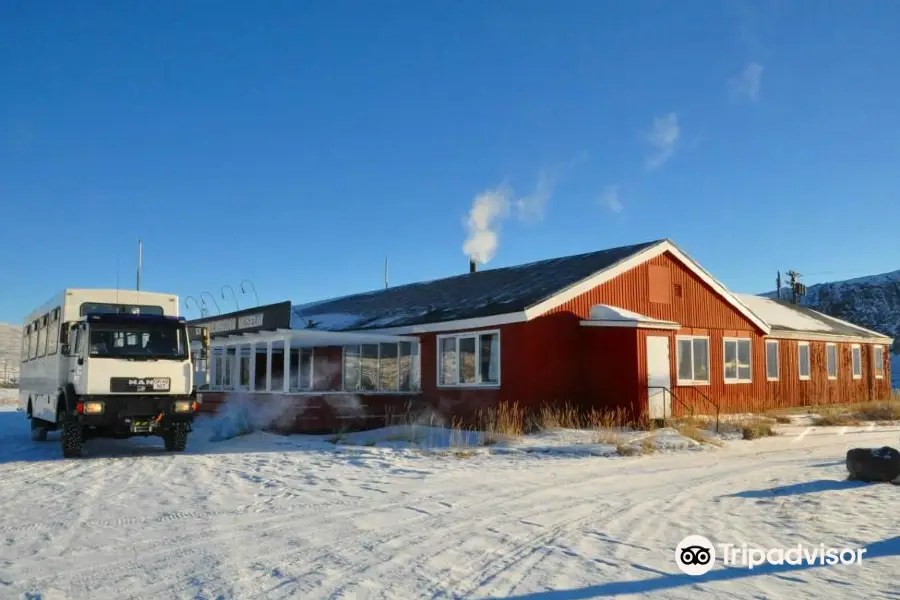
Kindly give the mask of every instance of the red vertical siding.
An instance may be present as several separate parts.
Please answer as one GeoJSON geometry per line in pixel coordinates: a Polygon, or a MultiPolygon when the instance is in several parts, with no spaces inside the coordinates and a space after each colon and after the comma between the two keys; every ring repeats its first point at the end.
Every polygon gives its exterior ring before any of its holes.
{"type": "Polygon", "coordinates": [[[496,405],[498,401],[515,401],[524,407],[536,407],[548,402],[567,401],[585,406],[629,408],[641,412],[646,409],[646,335],[664,335],[670,339],[670,374],[674,395],[673,412],[680,415],[690,410],[709,415],[717,404],[722,413],[751,412],[777,407],[855,401],[888,396],[890,372],[888,355],[885,351],[885,378],[876,380],[872,374],[870,348],[863,346],[864,378],[859,381],[850,381],[849,345],[841,345],[839,380],[830,382],[825,375],[825,343],[811,342],[812,381],[798,381],[795,342],[781,341],[780,356],[782,376],[778,382],[767,382],[764,336],[756,326],[671,255],[662,254],[562,304],[545,315],[531,321],[500,326],[501,336],[501,386],[497,388],[442,388],[437,385],[437,334],[421,334],[423,396],[444,415],[465,416],[496,405]],[[709,337],[710,383],[704,386],[679,386],[677,382],[677,335],[703,335],[709,337]],[[678,332],[662,330],[580,327],[580,320],[589,318],[591,308],[597,304],[608,304],[658,319],[677,322],[683,327],[678,332]],[[724,340],[725,336],[751,338],[752,383],[724,383],[724,340]],[[660,289],[663,284],[671,286],[671,295],[660,289]]]}
{"type": "Polygon", "coordinates": [[[781,339],[779,343],[779,355],[780,371],[778,381],[766,382],[767,407],[811,406],[844,403],[855,403],[873,400],[884,400],[890,396],[889,379],[876,379],[874,372],[872,346],[861,343],[862,378],[852,379],[851,343],[837,343],[838,355],[838,367],[837,378],[832,380],[827,378],[826,342],[810,341],[810,365],[811,379],[801,381],[799,373],[798,341],[781,339]]]}
{"type": "Polygon", "coordinates": [[[592,407],[612,411],[621,408],[627,411],[636,419],[645,411],[646,395],[641,392],[646,387],[646,374],[642,381],[636,369],[640,355],[645,355],[644,346],[639,346],[640,342],[639,330],[632,328],[618,328],[582,327],[580,331],[581,341],[581,355],[579,380],[583,382],[580,404],[587,408],[592,407]]]}

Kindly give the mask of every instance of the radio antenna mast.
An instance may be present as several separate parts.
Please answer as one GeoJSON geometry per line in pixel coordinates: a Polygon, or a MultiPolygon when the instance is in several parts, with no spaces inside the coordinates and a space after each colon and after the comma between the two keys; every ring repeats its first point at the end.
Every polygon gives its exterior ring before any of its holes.
{"type": "Polygon", "coordinates": [[[136,289],[140,292],[140,286],[142,263],[142,242],[139,238],[138,243],[138,251],[137,274],[137,282],[136,289]]]}

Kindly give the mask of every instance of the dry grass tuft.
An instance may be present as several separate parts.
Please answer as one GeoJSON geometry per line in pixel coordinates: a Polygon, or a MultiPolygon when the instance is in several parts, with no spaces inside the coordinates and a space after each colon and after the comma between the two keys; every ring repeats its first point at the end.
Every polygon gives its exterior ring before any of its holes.
{"type": "Polygon", "coordinates": [[[819,426],[857,426],[865,422],[888,423],[900,420],[900,402],[895,394],[894,399],[887,401],[879,401],[848,405],[842,405],[823,407],[818,408],[819,415],[812,424],[819,426]]]}
{"type": "Polygon", "coordinates": [[[502,402],[495,408],[479,412],[476,418],[480,430],[485,432],[485,440],[494,443],[498,441],[512,439],[520,437],[525,434],[525,412],[517,402],[502,402]]]}
{"type": "Polygon", "coordinates": [[[674,427],[681,435],[694,440],[700,443],[720,446],[724,445],[721,441],[710,436],[707,430],[691,422],[682,422],[674,425],[674,427]]]}
{"type": "Polygon", "coordinates": [[[813,420],[813,425],[825,427],[834,426],[857,426],[861,424],[861,421],[850,414],[846,413],[839,413],[835,412],[821,415],[813,420]]]}
{"type": "Polygon", "coordinates": [[[739,422],[738,425],[742,434],[743,439],[749,440],[777,435],[773,427],[773,423],[768,420],[758,418],[756,419],[747,419],[739,422]]]}
{"type": "Polygon", "coordinates": [[[621,444],[617,445],[616,452],[621,456],[639,456],[651,454],[656,450],[652,436],[649,436],[641,440],[639,444],[633,444],[629,445],[621,444]]]}
{"type": "Polygon", "coordinates": [[[464,459],[471,458],[475,456],[475,452],[471,450],[457,450],[452,452],[452,455],[458,459],[464,459]]]}

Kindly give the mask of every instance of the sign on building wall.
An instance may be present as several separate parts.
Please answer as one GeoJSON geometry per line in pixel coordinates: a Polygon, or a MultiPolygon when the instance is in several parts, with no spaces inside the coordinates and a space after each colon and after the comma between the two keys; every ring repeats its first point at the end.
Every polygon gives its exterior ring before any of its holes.
{"type": "Polygon", "coordinates": [[[290,328],[291,314],[291,301],[286,301],[280,303],[260,306],[227,314],[193,320],[188,322],[188,325],[207,327],[211,338],[242,333],[248,333],[269,330],[290,328]]]}

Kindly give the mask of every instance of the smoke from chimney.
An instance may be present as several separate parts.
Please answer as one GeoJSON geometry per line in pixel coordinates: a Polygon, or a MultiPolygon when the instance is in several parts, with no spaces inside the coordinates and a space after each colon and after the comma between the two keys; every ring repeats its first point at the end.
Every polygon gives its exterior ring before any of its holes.
{"type": "Polygon", "coordinates": [[[496,229],[499,222],[508,214],[513,192],[508,186],[502,185],[496,188],[485,190],[476,196],[469,213],[467,223],[468,237],[463,246],[463,250],[472,262],[486,263],[493,258],[499,244],[498,235],[496,229]]]}

